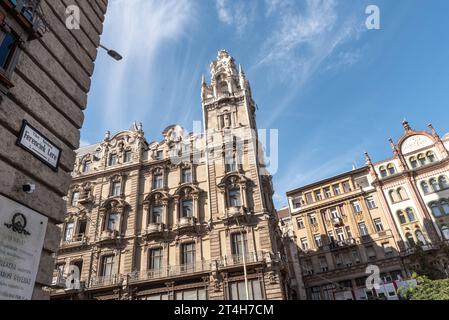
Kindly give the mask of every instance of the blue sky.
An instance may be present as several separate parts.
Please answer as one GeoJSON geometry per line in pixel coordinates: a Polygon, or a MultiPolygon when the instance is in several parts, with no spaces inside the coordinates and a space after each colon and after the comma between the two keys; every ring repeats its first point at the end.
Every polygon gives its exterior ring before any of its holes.
{"type": "Polygon", "coordinates": [[[82,145],[100,141],[106,129],[113,132],[129,128],[134,120],[142,121],[148,141],[161,140],[161,131],[171,124],[179,124],[191,131],[193,120],[201,120],[200,84],[202,74],[209,75],[209,65],[220,49],[226,48],[244,68],[258,106],[257,120],[259,128],[279,129],[279,170],[274,174],[275,200],[277,207],[286,204],[285,191],[351,169],[354,162],[362,167],[364,150],[369,151],[375,161],[391,156],[388,137],[396,139],[403,133],[401,122],[405,116],[415,128],[424,129],[430,121],[442,135],[449,131],[449,1],[444,0],[156,0],[111,0],[101,43],[119,51],[125,58],[117,63],[102,52],[98,55],[82,137],[82,145]],[[367,30],[365,9],[370,3],[380,7],[381,30],[367,30]]]}

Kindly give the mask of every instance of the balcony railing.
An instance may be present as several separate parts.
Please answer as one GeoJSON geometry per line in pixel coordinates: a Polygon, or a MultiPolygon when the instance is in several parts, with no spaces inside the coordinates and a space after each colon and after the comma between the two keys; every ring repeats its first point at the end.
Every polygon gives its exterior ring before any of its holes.
{"type": "MultiPolygon", "coordinates": [[[[240,265],[244,262],[242,253],[237,255],[235,255],[223,256],[219,264],[220,267],[225,267],[229,266],[240,265]]],[[[245,255],[245,263],[249,263],[262,262],[265,260],[264,253],[262,252],[247,252],[245,255]]]]}
{"type": "Polygon", "coordinates": [[[65,288],[66,286],[66,277],[57,270],[53,272],[52,283],[52,287],[59,288],[65,288]]]}
{"type": "Polygon", "coordinates": [[[8,6],[12,6],[25,20],[31,27],[31,28],[35,33],[37,32],[39,34],[34,34],[32,38],[35,38],[43,34],[49,30],[49,26],[44,17],[43,12],[41,8],[41,0],[11,0],[7,1],[2,1],[8,6]]]}
{"type": "Polygon", "coordinates": [[[64,239],[62,242],[62,246],[66,246],[81,245],[86,244],[88,241],[88,237],[84,234],[81,234],[74,236],[70,239],[64,239]]]}
{"type": "Polygon", "coordinates": [[[160,223],[151,223],[147,226],[146,231],[146,235],[152,235],[160,233],[164,231],[164,224],[160,223]]]}
{"type": "Polygon", "coordinates": [[[96,287],[107,286],[115,285],[119,284],[119,283],[121,279],[118,275],[112,275],[108,276],[100,276],[92,278],[89,285],[90,288],[96,287]]]}
{"type": "Polygon", "coordinates": [[[158,269],[148,270],[129,274],[129,282],[135,282],[154,279],[185,275],[203,272],[209,272],[211,269],[211,261],[202,261],[200,262],[196,262],[192,264],[179,265],[175,266],[162,267],[158,269]]]}

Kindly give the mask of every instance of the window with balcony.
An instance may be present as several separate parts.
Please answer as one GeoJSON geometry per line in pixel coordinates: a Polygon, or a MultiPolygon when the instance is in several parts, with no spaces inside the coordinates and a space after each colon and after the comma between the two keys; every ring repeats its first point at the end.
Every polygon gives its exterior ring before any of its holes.
{"type": "Polygon", "coordinates": [[[333,231],[328,231],[327,235],[328,237],[329,243],[334,243],[335,241],[335,239],[333,231]]]}
{"type": "Polygon", "coordinates": [[[126,163],[131,162],[132,154],[133,153],[129,150],[128,150],[124,152],[123,157],[123,162],[126,163]]]}
{"type": "Polygon", "coordinates": [[[338,228],[334,231],[336,231],[337,239],[339,241],[343,241],[345,240],[345,236],[344,231],[342,228],[338,228]]]}
{"type": "Polygon", "coordinates": [[[92,162],[90,161],[84,161],[82,171],[84,173],[88,173],[90,170],[92,162]]]}
{"type": "Polygon", "coordinates": [[[70,222],[66,224],[66,226],[64,236],[64,241],[71,241],[73,237],[74,231],[74,226],[75,226],[74,222],[70,222]]]}
{"type": "Polygon", "coordinates": [[[121,182],[117,181],[115,182],[113,182],[111,188],[111,196],[117,197],[115,196],[120,196],[121,192],[121,182]]]}
{"type": "Polygon", "coordinates": [[[158,270],[162,269],[163,253],[163,252],[162,248],[154,248],[149,250],[149,270],[158,270]]]}
{"type": "Polygon", "coordinates": [[[260,300],[264,299],[262,291],[261,282],[257,279],[248,280],[248,298],[246,295],[246,288],[245,281],[234,282],[230,282],[228,286],[228,300],[260,300]]]}
{"type": "Polygon", "coordinates": [[[371,210],[377,208],[376,202],[375,201],[373,197],[369,197],[367,198],[366,199],[366,203],[369,209],[371,210]]]}
{"type": "Polygon", "coordinates": [[[366,222],[362,222],[358,223],[358,225],[361,237],[362,236],[368,236],[369,234],[367,227],[365,223],[366,222]]]}
{"type": "Polygon", "coordinates": [[[111,277],[113,274],[114,256],[112,255],[108,256],[105,256],[102,258],[101,269],[100,273],[102,277],[111,277]]]}
{"type": "Polygon", "coordinates": [[[71,205],[72,207],[76,207],[78,204],[79,197],[79,193],[78,191],[74,191],[73,193],[72,191],[71,201],[71,205]]]}
{"type": "Polygon", "coordinates": [[[163,188],[163,175],[161,174],[155,174],[153,178],[153,188],[155,189],[159,189],[163,188]]]}
{"type": "Polygon", "coordinates": [[[182,178],[181,182],[184,183],[191,183],[192,181],[192,172],[190,168],[185,168],[183,169],[182,170],[182,175],[181,173],[182,178]]]}
{"type": "Polygon", "coordinates": [[[240,234],[242,233],[233,233],[231,236],[231,252],[233,256],[239,258],[239,259],[243,257],[243,253],[247,254],[248,253],[247,246],[247,237],[246,233],[240,234]]]}
{"type": "Polygon", "coordinates": [[[114,212],[111,212],[108,214],[106,228],[109,231],[118,231],[118,222],[119,216],[118,214],[114,212]]]}
{"type": "Polygon", "coordinates": [[[109,166],[113,166],[117,164],[117,155],[115,154],[111,154],[109,157],[109,166]]]}
{"type": "Polygon", "coordinates": [[[155,224],[160,224],[162,221],[162,217],[163,207],[161,206],[153,206],[152,209],[151,214],[151,218],[150,223],[155,224]]]}
{"type": "Polygon", "coordinates": [[[360,213],[362,211],[361,208],[359,201],[355,201],[351,202],[352,209],[354,213],[360,213]]]}
{"type": "Polygon", "coordinates": [[[375,227],[377,232],[381,232],[385,230],[384,229],[382,222],[380,218],[377,218],[373,220],[375,227]]]}
{"type": "Polygon", "coordinates": [[[195,243],[186,243],[181,246],[181,259],[182,265],[193,265],[195,262],[195,243]]]}
{"type": "Polygon", "coordinates": [[[182,217],[192,217],[193,215],[193,201],[189,199],[187,199],[182,201],[182,217]]]}
{"type": "Polygon", "coordinates": [[[229,202],[229,206],[232,207],[237,207],[241,206],[240,188],[233,188],[228,191],[229,202]]]}

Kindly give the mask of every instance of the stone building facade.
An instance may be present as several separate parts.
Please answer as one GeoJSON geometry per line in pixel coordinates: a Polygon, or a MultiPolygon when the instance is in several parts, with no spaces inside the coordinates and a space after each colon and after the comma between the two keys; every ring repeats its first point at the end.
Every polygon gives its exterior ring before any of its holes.
{"type": "Polygon", "coordinates": [[[0,133],[2,140],[0,151],[0,191],[2,208],[8,202],[29,208],[49,219],[32,299],[44,299],[50,296],[42,291],[42,287],[50,285],[54,263],[53,254],[58,249],[60,230],[55,226],[63,221],[66,205],[62,198],[68,191],[75,160],[75,150],[79,147],[80,135],[79,131],[83,123],[83,111],[86,107],[87,95],[89,89],[107,5],[107,0],[80,1],[76,0],[1,0],[0,5],[0,133]],[[58,167],[52,169],[28,151],[16,145],[23,123],[29,124],[61,151],[58,167]],[[76,5],[80,8],[83,19],[79,30],[70,30],[66,28],[66,8],[70,5],[76,5]],[[31,186],[32,193],[23,192],[23,185],[31,186]]]}
{"type": "Polygon", "coordinates": [[[223,49],[211,66],[211,83],[207,84],[204,78],[201,89],[204,131],[188,133],[174,124],[164,129],[162,141],[149,142],[145,139],[142,124],[136,124],[129,130],[120,132],[112,136],[107,132],[102,142],[78,150],[72,185],[67,197],[67,214],[61,227],[62,239],[57,256],[57,266],[54,278],[53,299],[138,299],[142,300],[227,299],[254,299],[282,299],[286,297],[285,278],[280,234],[272,200],[273,190],[271,180],[257,151],[259,147],[256,134],[255,107],[250,86],[241,67],[237,69],[234,59],[223,49]],[[80,270],[80,287],[67,286],[67,280],[80,270]]]}
{"type": "Polygon", "coordinates": [[[379,292],[388,298],[395,297],[395,281],[408,278],[420,267],[412,257],[418,244],[434,267],[444,274],[448,274],[448,255],[443,251],[449,238],[448,226],[449,212],[449,160],[448,156],[449,136],[441,138],[429,124],[430,132],[413,130],[408,122],[404,121],[404,135],[395,143],[389,139],[395,157],[373,164],[367,153],[365,167],[299,188],[288,192],[292,236],[284,235],[297,251],[297,255],[292,254],[297,292],[301,299],[368,299],[380,293],[367,287],[366,279],[371,273],[366,271],[368,266],[374,265],[379,268],[381,281],[385,284],[379,292]]]}

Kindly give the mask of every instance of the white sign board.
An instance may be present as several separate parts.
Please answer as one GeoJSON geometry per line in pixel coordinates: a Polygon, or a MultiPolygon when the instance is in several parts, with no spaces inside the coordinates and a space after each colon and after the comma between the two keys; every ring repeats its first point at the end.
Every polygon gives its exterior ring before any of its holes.
{"type": "Polygon", "coordinates": [[[30,300],[32,296],[45,236],[48,220],[48,218],[10,199],[0,195],[0,300],[30,300]]]}
{"type": "Polygon", "coordinates": [[[28,151],[55,171],[57,171],[61,154],[61,149],[51,142],[43,135],[36,129],[31,126],[28,122],[24,120],[22,126],[20,134],[17,143],[19,146],[28,151]]]}

